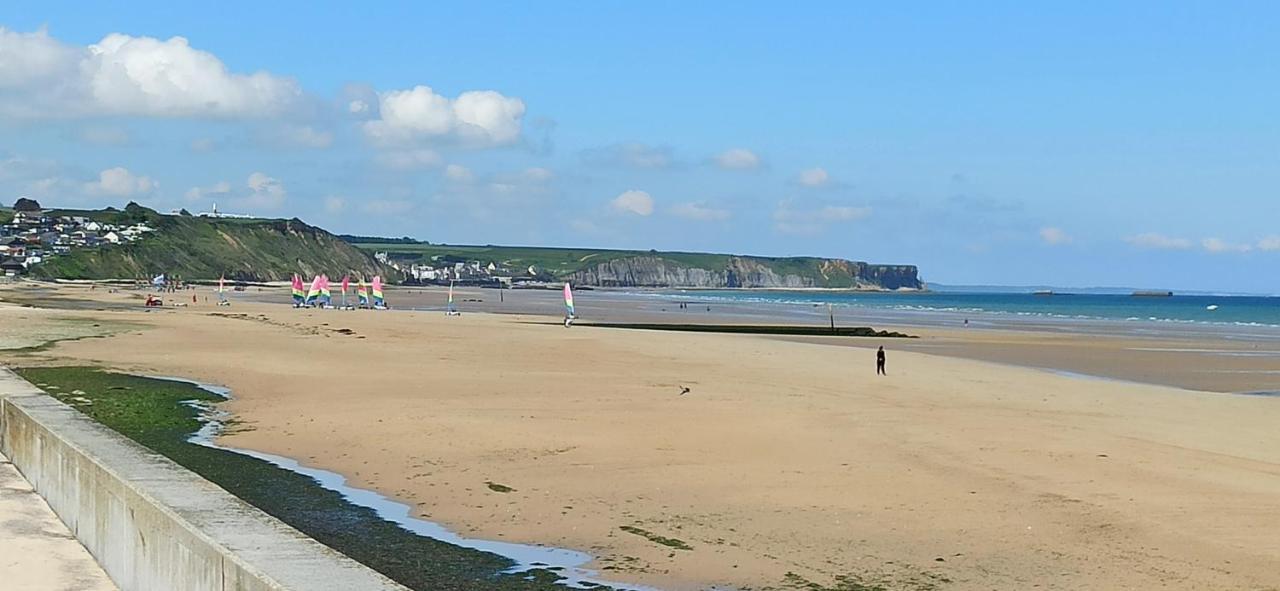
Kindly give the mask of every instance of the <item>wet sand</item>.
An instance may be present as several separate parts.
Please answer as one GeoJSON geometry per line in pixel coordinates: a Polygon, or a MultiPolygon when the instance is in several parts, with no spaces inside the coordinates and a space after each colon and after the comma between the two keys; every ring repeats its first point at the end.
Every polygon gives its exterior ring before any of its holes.
{"type": "MultiPolygon", "coordinates": [[[[463,317],[435,313],[306,311],[248,301],[248,292],[229,309],[207,304],[155,311],[64,311],[62,315],[144,325],[108,338],[69,342],[27,357],[28,361],[94,363],[141,373],[181,376],[228,386],[237,394],[229,409],[253,428],[224,437],[224,444],[286,456],[349,476],[352,482],[412,503],[421,515],[472,536],[555,545],[591,552],[607,577],[677,589],[767,587],[801,579],[831,586],[841,577],[903,589],[1268,588],[1280,581],[1280,400],[1090,379],[951,356],[962,343],[1002,354],[1046,347],[1054,359],[1078,358],[1101,369],[1154,373],[1178,366],[1188,353],[1132,350],[1177,348],[1118,336],[1102,349],[1093,336],[991,331],[923,331],[919,341],[768,337],[560,327],[545,315],[470,313],[480,302],[462,302],[463,317]],[[874,378],[868,350],[852,354],[847,345],[871,346],[891,346],[890,377],[874,378]],[[635,531],[682,540],[688,551],[657,543],[635,531]],[[498,493],[487,482],[515,489],[498,493]]],[[[579,295],[581,314],[591,318],[595,297],[579,295]]],[[[655,312],[637,307],[634,321],[648,321],[655,312]]],[[[89,297],[75,288],[59,288],[68,297],[89,297]]],[[[91,296],[129,302],[127,293],[91,296]]],[[[392,292],[393,302],[408,302],[412,294],[392,292]]]]}

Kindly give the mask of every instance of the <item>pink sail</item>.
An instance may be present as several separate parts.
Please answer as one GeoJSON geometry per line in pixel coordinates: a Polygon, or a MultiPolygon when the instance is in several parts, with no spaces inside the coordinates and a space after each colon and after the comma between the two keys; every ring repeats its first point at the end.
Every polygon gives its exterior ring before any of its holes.
{"type": "Polygon", "coordinates": [[[375,307],[381,307],[385,306],[385,303],[383,295],[383,286],[380,276],[375,276],[372,280],[371,290],[372,292],[373,303],[375,307]]]}

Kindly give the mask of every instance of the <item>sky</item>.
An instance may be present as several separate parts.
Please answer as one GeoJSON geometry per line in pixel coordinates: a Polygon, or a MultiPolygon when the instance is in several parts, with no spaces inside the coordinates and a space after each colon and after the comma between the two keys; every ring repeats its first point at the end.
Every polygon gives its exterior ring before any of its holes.
{"type": "Polygon", "coordinates": [[[105,3],[9,1],[0,10],[0,202],[28,195],[45,205],[97,207],[134,201],[162,210],[219,211],[301,219],[339,233],[413,237],[433,242],[688,250],[781,256],[810,255],[919,266],[925,281],[954,284],[1117,286],[1280,293],[1280,34],[1280,4],[1269,2],[879,3],[841,2],[490,2],[454,3],[147,2],[105,3]]]}

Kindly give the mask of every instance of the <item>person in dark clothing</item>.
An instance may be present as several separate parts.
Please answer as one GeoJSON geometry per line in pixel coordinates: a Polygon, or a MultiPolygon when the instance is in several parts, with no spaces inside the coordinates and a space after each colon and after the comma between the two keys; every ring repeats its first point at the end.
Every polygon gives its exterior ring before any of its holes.
{"type": "Polygon", "coordinates": [[[886,364],[886,354],[882,345],[877,351],[876,360],[877,375],[887,375],[885,368],[886,364]]]}

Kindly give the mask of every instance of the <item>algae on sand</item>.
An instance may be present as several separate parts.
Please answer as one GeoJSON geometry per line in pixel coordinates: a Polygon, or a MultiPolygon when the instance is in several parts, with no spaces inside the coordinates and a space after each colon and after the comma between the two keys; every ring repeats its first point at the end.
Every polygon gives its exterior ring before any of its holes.
{"type": "Polygon", "coordinates": [[[239,453],[188,443],[188,438],[201,427],[198,410],[190,405],[191,400],[211,405],[224,399],[189,383],[119,374],[89,367],[43,367],[16,370],[29,382],[46,384],[46,391],[109,427],[197,473],[240,498],[331,547],[415,590],[457,589],[463,591],[493,590],[534,591],[564,590],[555,581],[562,577],[546,569],[525,573],[506,573],[516,563],[499,555],[453,545],[415,534],[378,516],[373,509],[352,504],[336,492],[321,487],[314,479],[239,453]]]}

